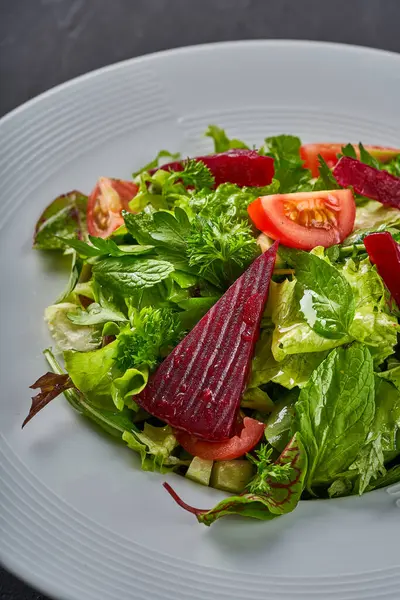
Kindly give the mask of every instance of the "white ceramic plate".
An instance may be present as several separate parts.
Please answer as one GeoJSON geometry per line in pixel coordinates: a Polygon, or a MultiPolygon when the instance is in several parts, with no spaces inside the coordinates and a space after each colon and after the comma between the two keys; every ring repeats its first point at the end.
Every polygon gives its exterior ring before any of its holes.
{"type": "MultiPolygon", "coordinates": [[[[400,592],[400,486],[348,499],[302,502],[293,514],[265,523],[228,518],[207,529],[178,507],[161,487],[164,476],[141,472],[136,455],[102,435],[60,399],[54,402],[22,432],[21,423],[30,405],[28,386],[47,369],[40,351],[50,343],[42,317],[43,309],[54,300],[66,279],[57,270],[57,262],[31,250],[32,229],[41,210],[60,193],[75,188],[88,192],[99,175],[127,177],[164,147],[190,155],[212,149],[202,133],[209,122],[226,127],[231,134],[257,144],[267,135],[285,132],[299,135],[306,141],[355,141],[400,146],[400,55],[348,46],[304,42],[260,41],[199,46],[139,58],[97,71],[54,89],[11,113],[0,123],[1,212],[0,216],[1,372],[0,435],[0,557],[5,566],[54,597],[69,600],[112,600],[125,598],[159,600],[241,600],[259,597],[265,600],[320,599],[355,600],[399,598],[400,592]]],[[[190,504],[209,508],[223,495],[172,475],[168,479],[190,504]]]]}

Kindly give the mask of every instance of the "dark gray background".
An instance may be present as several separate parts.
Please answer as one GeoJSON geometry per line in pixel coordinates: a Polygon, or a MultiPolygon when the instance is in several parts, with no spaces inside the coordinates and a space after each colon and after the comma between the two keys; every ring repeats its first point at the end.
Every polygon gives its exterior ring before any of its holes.
{"type": "MultiPolygon", "coordinates": [[[[356,44],[400,52],[400,0],[103,0],[0,0],[0,116],[40,93],[75,76],[117,61],[147,53],[179,46],[225,40],[285,38],[323,40],[356,44]]],[[[46,600],[43,596],[35,592],[0,568],[0,600],[46,600]]]]}

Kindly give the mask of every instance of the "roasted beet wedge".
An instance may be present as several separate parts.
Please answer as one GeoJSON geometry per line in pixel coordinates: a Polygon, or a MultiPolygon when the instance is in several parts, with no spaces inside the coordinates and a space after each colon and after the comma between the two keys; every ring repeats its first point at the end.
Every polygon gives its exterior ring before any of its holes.
{"type": "Polygon", "coordinates": [[[398,306],[400,308],[400,247],[389,232],[378,232],[365,236],[364,243],[371,261],[376,265],[377,270],[398,306]]]}
{"type": "Polygon", "coordinates": [[[352,186],[357,194],[376,200],[384,204],[400,209],[400,178],[394,176],[384,171],[379,170],[364,164],[354,158],[346,157],[342,157],[333,170],[333,174],[340,185],[344,187],[352,186]]]}
{"type": "Polygon", "coordinates": [[[278,245],[277,241],[268,251],[255,260],[247,270],[228,290],[165,360],[150,379],[148,384],[140,395],[134,396],[134,400],[148,412],[176,428],[208,441],[221,441],[232,437],[241,397],[246,385],[255,343],[258,337],[260,321],[267,297],[278,245]]]}
{"type": "MultiPolygon", "coordinates": [[[[271,183],[274,173],[274,166],[272,157],[260,156],[255,150],[237,149],[232,149],[226,152],[211,155],[196,157],[195,160],[203,161],[213,174],[215,179],[215,186],[228,182],[236,184],[241,187],[248,186],[261,187],[271,183]]],[[[164,165],[160,168],[166,170],[179,171],[183,169],[183,163],[175,161],[164,165]]],[[[149,172],[151,173],[155,172],[156,168],[149,172]]]]}

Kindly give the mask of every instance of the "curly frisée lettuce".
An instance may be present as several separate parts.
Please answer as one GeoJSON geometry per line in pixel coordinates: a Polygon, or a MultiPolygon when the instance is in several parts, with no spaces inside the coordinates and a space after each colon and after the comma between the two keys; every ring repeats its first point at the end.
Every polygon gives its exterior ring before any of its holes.
{"type": "Polygon", "coordinates": [[[133,451],[142,470],[176,474],[234,494],[210,509],[197,509],[185,503],[168,483],[164,485],[177,504],[208,526],[220,518],[233,514],[265,521],[293,511],[300,500],[362,494],[400,481],[400,307],[396,305],[396,270],[400,269],[400,212],[395,195],[400,184],[399,151],[352,144],[302,146],[300,138],[285,134],[268,138],[258,150],[213,124],[204,133],[213,142],[215,154],[189,158],[161,150],[154,160],[134,172],[133,181],[112,180],[132,192],[123,203],[107,208],[100,194],[96,208],[111,227],[92,237],[94,208],[85,195],[75,191],[58,197],[42,212],[34,231],[34,248],[71,255],[71,272],[64,291],[45,311],[45,319],[56,348],[43,352],[51,369],[30,386],[37,391],[24,425],[62,394],[74,409],[133,451]],[[321,232],[335,226],[347,214],[343,237],[327,236],[324,246],[303,245],[301,231],[321,232]],[[251,203],[280,211],[283,230],[267,228],[271,214],[253,222],[251,203]],[[374,232],[385,236],[391,247],[390,265],[383,252],[376,259],[369,242],[374,232]],[[353,176],[351,169],[369,177],[352,187],[341,185],[353,176]],[[105,211],[115,210],[111,220],[105,211]],[[363,195],[353,194],[355,186],[363,195]]]}

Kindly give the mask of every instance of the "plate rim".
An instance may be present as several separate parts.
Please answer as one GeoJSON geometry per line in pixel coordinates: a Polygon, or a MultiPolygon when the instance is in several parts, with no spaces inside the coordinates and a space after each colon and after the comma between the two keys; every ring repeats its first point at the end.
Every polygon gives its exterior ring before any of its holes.
{"type": "MultiPolygon", "coordinates": [[[[251,47],[285,47],[292,46],[329,48],[335,51],[363,54],[371,54],[390,57],[400,61],[400,53],[357,45],[331,42],[288,39],[270,40],[257,39],[253,40],[239,40],[224,42],[217,42],[177,47],[172,49],[159,51],[120,61],[98,68],[63,82],[45,91],[8,112],[0,120],[0,127],[5,123],[11,120],[22,112],[27,110],[43,99],[61,93],[65,89],[97,77],[101,77],[104,73],[112,72],[132,64],[142,64],[152,60],[156,60],[161,57],[212,51],[214,49],[223,48],[229,51],[230,48],[241,46],[251,47]]],[[[25,569],[13,563],[12,558],[10,561],[4,560],[4,553],[2,559],[5,568],[29,585],[33,585],[45,593],[59,597],[75,599],[71,596],[62,594],[53,580],[48,579],[45,586],[41,581],[40,577],[33,573],[29,568],[25,569]]],[[[359,571],[347,576],[364,574],[359,571]]],[[[381,568],[374,573],[382,572],[381,568]]]]}
{"type": "Polygon", "coordinates": [[[183,54],[190,54],[194,52],[205,52],[220,48],[227,48],[242,46],[275,46],[279,47],[286,46],[309,46],[329,48],[335,51],[344,51],[358,53],[367,53],[389,57],[400,61],[400,52],[348,43],[290,38],[268,39],[256,38],[258,39],[250,39],[223,41],[194,44],[163,50],[156,51],[125,59],[105,65],[68,79],[40,93],[9,111],[0,118],[0,126],[7,121],[43,99],[60,92],[64,89],[79,83],[126,66],[132,63],[138,64],[162,57],[166,57],[183,54]]]}

